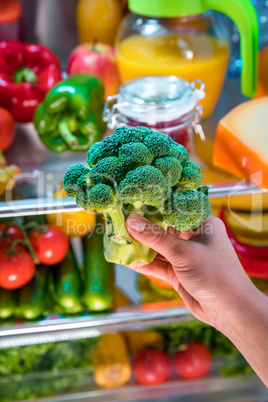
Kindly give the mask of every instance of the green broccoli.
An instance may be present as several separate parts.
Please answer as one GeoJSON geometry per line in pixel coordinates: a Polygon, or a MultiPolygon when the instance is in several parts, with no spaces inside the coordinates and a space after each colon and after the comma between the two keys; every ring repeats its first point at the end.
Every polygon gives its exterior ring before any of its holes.
{"type": "Polygon", "coordinates": [[[187,230],[197,228],[209,214],[209,202],[207,196],[200,187],[202,177],[200,168],[194,163],[189,161],[189,154],[183,146],[174,142],[168,135],[156,132],[146,127],[127,128],[122,127],[115,130],[114,134],[95,144],[89,149],[87,160],[90,168],[80,165],[74,165],[67,170],[64,177],[64,187],[68,195],[75,199],[78,204],[86,209],[94,209],[98,212],[102,212],[106,221],[106,231],[104,237],[104,253],[107,261],[128,265],[139,266],[150,263],[155,257],[156,252],[133,239],[126,229],[125,224],[126,217],[132,212],[142,215],[166,229],[168,225],[172,225],[179,230],[187,230]]]}

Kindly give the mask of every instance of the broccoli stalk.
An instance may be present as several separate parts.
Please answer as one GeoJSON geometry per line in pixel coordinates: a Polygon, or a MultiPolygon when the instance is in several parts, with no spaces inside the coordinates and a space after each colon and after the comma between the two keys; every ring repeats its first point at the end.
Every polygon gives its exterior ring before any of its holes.
{"type": "Polygon", "coordinates": [[[85,209],[93,209],[104,214],[106,222],[106,231],[104,237],[104,253],[107,261],[132,266],[140,266],[151,263],[156,255],[155,251],[143,245],[131,237],[125,226],[125,219],[131,213],[137,213],[142,215],[166,229],[169,224],[180,230],[196,229],[208,215],[210,211],[208,197],[200,186],[202,177],[200,168],[194,163],[190,161],[188,151],[181,145],[176,143],[167,135],[153,131],[149,128],[139,127],[132,129],[124,127],[115,130],[114,134],[95,144],[88,151],[88,167],[81,165],[71,166],[66,172],[64,178],[64,188],[68,195],[75,199],[77,203],[85,209]]]}
{"type": "MultiPolygon", "coordinates": [[[[115,256],[119,256],[119,260],[117,257],[117,263],[130,266],[140,266],[150,262],[156,257],[156,252],[148,247],[140,243],[133,238],[126,229],[125,222],[125,216],[121,206],[118,206],[103,214],[106,221],[106,231],[104,235],[104,253],[105,257],[108,262],[114,262],[115,256]]],[[[142,203],[138,203],[136,210],[132,208],[131,212],[141,213],[141,209],[142,203]]]]}

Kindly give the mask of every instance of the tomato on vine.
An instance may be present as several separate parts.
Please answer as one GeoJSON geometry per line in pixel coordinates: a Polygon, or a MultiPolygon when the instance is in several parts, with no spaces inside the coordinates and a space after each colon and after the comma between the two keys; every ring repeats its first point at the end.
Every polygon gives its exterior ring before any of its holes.
{"type": "Polygon", "coordinates": [[[31,281],[34,276],[36,268],[32,257],[29,252],[22,248],[15,250],[13,255],[10,249],[6,249],[5,247],[0,247],[0,287],[7,290],[13,290],[18,289],[22,287],[31,281]]]}
{"type": "Polygon", "coordinates": [[[65,257],[68,251],[69,247],[69,241],[67,236],[61,228],[55,226],[49,225],[43,225],[37,227],[33,229],[29,236],[29,240],[38,259],[41,264],[48,265],[54,265],[62,261],[65,257]]]}

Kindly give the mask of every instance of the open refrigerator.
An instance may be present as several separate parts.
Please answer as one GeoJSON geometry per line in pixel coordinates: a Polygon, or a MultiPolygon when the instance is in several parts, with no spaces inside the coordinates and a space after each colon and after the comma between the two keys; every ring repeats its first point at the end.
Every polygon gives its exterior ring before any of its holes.
{"type": "MultiPolygon", "coordinates": [[[[39,401],[134,401],[138,400],[181,401],[263,401],[268,401],[268,392],[266,388],[252,371],[240,354],[224,336],[212,328],[196,320],[178,300],[141,304],[141,293],[137,288],[138,275],[122,266],[116,266],[116,285],[123,299],[112,311],[96,314],[85,313],[72,317],[54,312],[36,322],[5,322],[0,328],[0,401],[26,400],[39,401]],[[133,366],[136,355],[145,347],[163,351],[169,356],[171,368],[168,380],[164,383],[152,386],[138,384],[133,375],[133,366]],[[184,349],[188,342],[201,342],[209,348],[212,358],[212,363],[208,374],[202,378],[194,380],[185,380],[178,375],[174,364],[176,352],[184,349]],[[116,387],[111,385],[105,376],[121,379],[116,387]],[[99,374],[100,367],[104,361],[105,370],[99,374]]],[[[53,200],[53,194],[61,182],[65,171],[73,163],[85,163],[85,153],[68,152],[60,154],[50,152],[41,143],[31,123],[17,126],[16,139],[5,155],[9,164],[16,163],[21,167],[22,174],[16,188],[20,196],[10,200],[0,201],[0,218],[37,215],[65,211],[79,211],[77,205],[70,199],[53,200]]],[[[52,23],[63,6],[59,1],[34,1],[24,0],[25,20],[24,32],[27,40],[37,40],[52,48],[62,60],[63,65],[67,55],[76,42],[73,24],[68,25],[68,39],[62,47],[58,33],[64,27],[52,23]],[[37,11],[43,13],[42,25],[32,23],[37,11]],[[52,31],[47,28],[53,24],[52,31]]],[[[228,79],[214,114],[202,123],[208,141],[202,144],[197,140],[195,160],[206,170],[211,144],[217,121],[233,107],[244,100],[240,94],[238,79],[228,79]]],[[[231,179],[227,182],[209,183],[211,197],[241,196],[266,192],[254,186],[231,179]]],[[[66,20],[71,22],[75,1],[66,0],[66,20]]],[[[79,261],[81,244],[75,239],[72,243],[79,261]]]]}

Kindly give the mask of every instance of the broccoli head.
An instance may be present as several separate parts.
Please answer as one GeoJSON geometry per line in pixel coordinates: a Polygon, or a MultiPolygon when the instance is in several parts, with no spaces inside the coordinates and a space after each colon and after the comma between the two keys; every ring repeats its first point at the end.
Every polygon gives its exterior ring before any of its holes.
{"type": "Polygon", "coordinates": [[[201,170],[197,165],[189,160],[189,154],[183,146],[174,142],[168,135],[156,132],[146,127],[140,127],[132,128],[122,127],[115,130],[114,134],[97,143],[93,144],[89,150],[87,159],[89,167],[78,165],[71,166],[66,172],[63,180],[65,189],[68,195],[76,200],[77,204],[86,209],[93,209],[104,214],[106,225],[106,231],[104,237],[104,253],[107,261],[133,266],[139,266],[150,263],[155,257],[156,252],[133,239],[126,229],[125,224],[126,217],[132,212],[138,213],[159,224],[166,229],[169,224],[180,230],[196,229],[209,214],[209,204],[208,197],[204,189],[199,187],[202,179],[201,170]]]}

